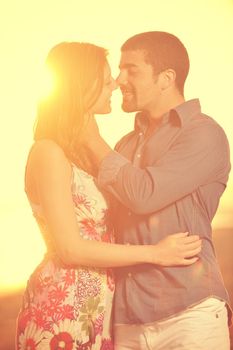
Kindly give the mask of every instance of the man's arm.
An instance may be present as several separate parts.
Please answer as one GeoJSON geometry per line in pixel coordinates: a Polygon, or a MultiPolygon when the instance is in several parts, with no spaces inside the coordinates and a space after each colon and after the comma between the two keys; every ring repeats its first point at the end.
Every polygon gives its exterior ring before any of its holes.
{"type": "Polygon", "coordinates": [[[182,134],[179,139],[161,159],[151,166],[142,169],[134,166],[125,158],[118,153],[111,150],[104,140],[99,137],[92,142],[90,149],[97,161],[99,168],[99,172],[98,181],[100,186],[105,188],[127,207],[134,212],[141,214],[149,213],[160,209],[174,202],[191,193],[201,186],[216,181],[220,182],[225,186],[230,168],[229,157],[229,147],[225,134],[221,128],[215,124],[205,123],[202,127],[197,130],[187,132],[182,134]]]}

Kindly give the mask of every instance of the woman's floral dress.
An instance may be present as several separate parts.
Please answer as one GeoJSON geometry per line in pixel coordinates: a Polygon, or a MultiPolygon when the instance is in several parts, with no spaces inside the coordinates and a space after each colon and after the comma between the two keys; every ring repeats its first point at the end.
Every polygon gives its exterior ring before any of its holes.
{"type": "MultiPolygon", "coordinates": [[[[108,350],[113,349],[111,334],[111,314],[114,289],[114,281],[111,269],[107,269],[84,267],[68,267],[62,264],[54,250],[43,220],[43,214],[38,207],[31,205],[45,239],[48,251],[44,259],[31,276],[24,295],[23,304],[18,317],[17,324],[16,349],[21,350],[63,350],[108,350]]],[[[73,171],[72,192],[76,214],[80,229],[80,233],[84,239],[113,242],[113,232],[108,219],[108,210],[106,200],[96,186],[94,178],[72,164],[73,171]]]]}

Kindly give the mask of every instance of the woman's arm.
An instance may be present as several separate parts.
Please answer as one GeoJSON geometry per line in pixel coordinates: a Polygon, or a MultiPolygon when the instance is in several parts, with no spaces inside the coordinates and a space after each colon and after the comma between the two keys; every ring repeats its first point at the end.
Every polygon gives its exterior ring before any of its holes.
{"type": "Polygon", "coordinates": [[[164,266],[177,265],[189,265],[193,263],[199,258],[194,256],[199,253],[201,249],[201,242],[198,236],[194,235],[187,237],[188,233],[184,233],[174,234],[169,236],[155,245],[150,245],[132,246],[108,243],[83,239],[80,234],[71,192],[71,179],[72,173],[71,166],[61,148],[52,141],[48,140],[40,141],[34,146],[29,158],[28,176],[33,176],[33,181],[35,184],[39,202],[42,207],[43,211],[50,234],[57,253],[61,260],[68,265],[80,265],[100,267],[111,267],[124,266],[145,263],[159,264],[164,266]]]}

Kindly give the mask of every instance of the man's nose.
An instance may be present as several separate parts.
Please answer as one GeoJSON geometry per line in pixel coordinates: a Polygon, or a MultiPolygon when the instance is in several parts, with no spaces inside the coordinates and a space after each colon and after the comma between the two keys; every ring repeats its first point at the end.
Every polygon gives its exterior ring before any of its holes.
{"type": "Polygon", "coordinates": [[[125,74],[121,72],[120,72],[117,78],[116,77],[116,81],[119,86],[124,85],[128,84],[127,83],[127,78],[125,74]]]}

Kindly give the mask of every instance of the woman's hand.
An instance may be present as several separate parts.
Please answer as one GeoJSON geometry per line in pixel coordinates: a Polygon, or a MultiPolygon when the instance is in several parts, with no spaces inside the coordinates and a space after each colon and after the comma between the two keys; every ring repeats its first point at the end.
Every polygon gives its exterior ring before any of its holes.
{"type": "Polygon", "coordinates": [[[156,244],[153,248],[154,250],[153,263],[163,266],[175,266],[180,265],[185,266],[190,265],[194,263],[199,259],[197,255],[201,250],[201,240],[198,235],[191,235],[187,232],[183,232],[185,233],[180,233],[172,234],[163,239],[156,244]]]}

